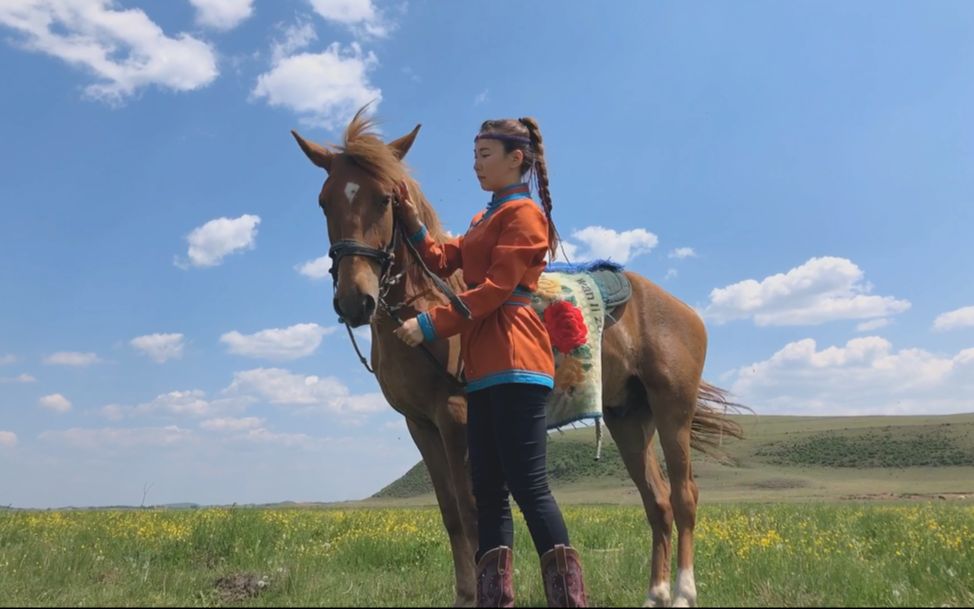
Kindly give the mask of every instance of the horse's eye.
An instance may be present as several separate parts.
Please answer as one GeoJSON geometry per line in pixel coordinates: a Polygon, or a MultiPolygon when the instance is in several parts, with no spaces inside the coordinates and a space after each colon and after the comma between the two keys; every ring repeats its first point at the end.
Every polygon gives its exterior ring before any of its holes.
{"type": "Polygon", "coordinates": [[[390,194],[386,194],[388,195],[383,195],[380,199],[380,203],[383,207],[387,207],[391,204],[392,200],[392,195],[390,194]]]}

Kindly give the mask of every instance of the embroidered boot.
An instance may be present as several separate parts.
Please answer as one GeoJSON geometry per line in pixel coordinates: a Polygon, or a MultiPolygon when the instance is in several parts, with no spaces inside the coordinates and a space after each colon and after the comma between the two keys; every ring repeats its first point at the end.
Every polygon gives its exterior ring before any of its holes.
{"type": "Polygon", "coordinates": [[[541,567],[548,607],[588,607],[581,565],[577,551],[569,546],[559,544],[541,556],[541,567]]]}
{"type": "Polygon", "coordinates": [[[511,548],[504,546],[499,546],[488,551],[481,558],[476,567],[477,589],[477,607],[514,607],[513,570],[513,554],[511,548]]]}

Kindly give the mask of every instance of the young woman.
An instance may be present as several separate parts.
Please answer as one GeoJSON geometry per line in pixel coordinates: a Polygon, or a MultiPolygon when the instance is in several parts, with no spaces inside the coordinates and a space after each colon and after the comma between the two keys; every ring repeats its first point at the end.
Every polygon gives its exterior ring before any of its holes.
{"type": "Polygon", "coordinates": [[[475,215],[465,235],[441,244],[435,242],[420,221],[403,184],[400,189],[397,211],[429,268],[445,278],[460,268],[469,289],[458,295],[471,314],[470,319],[450,306],[437,306],[409,320],[396,331],[397,336],[411,346],[460,334],[468,397],[468,442],[473,490],[478,511],[479,547],[476,555],[478,606],[513,606],[513,522],[508,497],[512,493],[525,518],[539,557],[549,606],[587,606],[579,554],[571,547],[563,517],[550,491],[547,481],[545,403],[553,386],[554,364],[552,348],[545,326],[529,304],[549,251],[554,255],[558,240],[551,218],[551,202],[541,134],[534,118],[485,121],[474,141],[474,169],[482,189],[494,193],[491,202],[475,215]],[[534,173],[542,208],[532,200],[526,178],[534,173]]]}

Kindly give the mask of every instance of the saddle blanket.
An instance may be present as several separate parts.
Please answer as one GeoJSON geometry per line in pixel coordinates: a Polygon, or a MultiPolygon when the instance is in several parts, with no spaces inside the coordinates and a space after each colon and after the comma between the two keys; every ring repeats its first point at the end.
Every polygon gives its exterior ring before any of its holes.
{"type": "Polygon", "coordinates": [[[539,279],[536,291],[532,295],[532,307],[545,323],[552,338],[555,366],[554,388],[547,403],[547,429],[556,429],[573,422],[594,418],[598,425],[602,416],[602,392],[601,351],[606,309],[602,293],[594,277],[589,272],[551,272],[545,271],[539,279]]]}

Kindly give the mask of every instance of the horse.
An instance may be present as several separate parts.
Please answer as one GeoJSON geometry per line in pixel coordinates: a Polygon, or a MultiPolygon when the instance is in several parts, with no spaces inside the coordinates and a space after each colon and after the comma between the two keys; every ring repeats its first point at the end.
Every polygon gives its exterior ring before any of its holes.
{"type": "MultiPolygon", "coordinates": [[[[477,545],[476,508],[466,458],[466,401],[462,382],[457,377],[461,369],[459,336],[412,349],[392,333],[406,319],[443,301],[433,278],[424,273],[421,261],[411,254],[393,208],[396,186],[403,180],[421,218],[433,238],[440,242],[447,238],[436,213],[403,161],[422,126],[386,144],[376,133],[374,119],[366,116],[362,107],[346,128],[343,145],[323,146],[290,131],[309,160],[327,174],[317,199],[326,219],[334,284],[333,305],[354,343],[352,328],[370,324],[371,338],[370,366],[359,352],[360,360],[375,374],[384,397],[393,409],[402,414],[430,475],[443,522],[450,541],[455,571],[455,607],[475,604],[476,592],[474,556],[477,545]],[[417,355],[416,349],[425,349],[426,358],[417,355]]],[[[615,322],[605,327],[602,353],[603,417],[640,496],[652,533],[651,560],[646,606],[695,606],[697,597],[693,568],[693,537],[699,494],[691,466],[691,447],[713,455],[723,437],[742,437],[742,428],[726,415],[731,403],[727,392],[702,380],[707,344],[706,328],[700,316],[689,306],[641,275],[625,270],[633,289],[631,299],[614,313],[615,322]],[[671,533],[675,522],[677,531],[677,572],[675,594],[670,597],[671,533]],[[652,440],[658,435],[666,465],[664,477],[652,440]]],[[[466,289],[461,270],[440,283],[457,292],[466,289]]]]}

